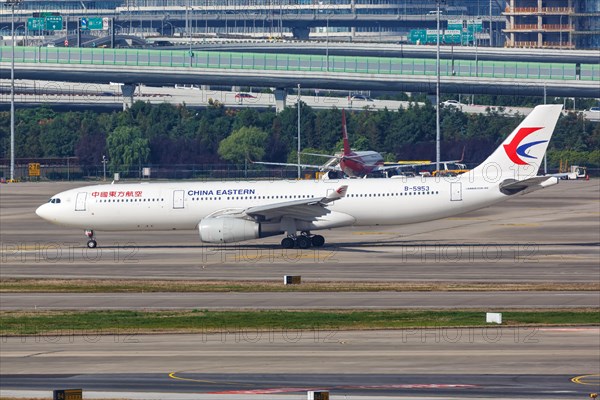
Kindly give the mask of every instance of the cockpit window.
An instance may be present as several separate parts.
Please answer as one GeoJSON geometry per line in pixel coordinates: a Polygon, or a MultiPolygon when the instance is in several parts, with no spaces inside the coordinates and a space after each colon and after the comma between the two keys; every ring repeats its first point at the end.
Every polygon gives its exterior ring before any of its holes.
{"type": "Polygon", "coordinates": [[[49,200],[49,203],[56,204],[62,203],[61,202],[60,198],[53,198],[49,200]]]}

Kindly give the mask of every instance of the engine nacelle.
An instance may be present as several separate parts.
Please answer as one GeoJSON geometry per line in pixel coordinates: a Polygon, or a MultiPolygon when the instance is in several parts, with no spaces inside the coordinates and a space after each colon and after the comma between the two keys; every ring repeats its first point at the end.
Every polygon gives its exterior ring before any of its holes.
{"type": "Polygon", "coordinates": [[[206,218],[201,220],[198,226],[201,241],[207,243],[224,243],[237,242],[259,238],[275,235],[282,233],[277,224],[261,224],[252,220],[224,216],[220,217],[206,218]]]}

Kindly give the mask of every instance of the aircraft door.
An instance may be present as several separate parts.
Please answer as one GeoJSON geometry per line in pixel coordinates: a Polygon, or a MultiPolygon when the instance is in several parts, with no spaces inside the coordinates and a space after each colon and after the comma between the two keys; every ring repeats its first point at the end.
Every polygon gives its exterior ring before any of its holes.
{"type": "Polygon", "coordinates": [[[452,182],[451,185],[451,201],[462,201],[462,183],[460,182],[452,182]]]}
{"type": "Polygon", "coordinates": [[[175,190],[173,193],[173,209],[183,209],[184,207],[184,190],[175,190]]]}
{"type": "Polygon", "coordinates": [[[87,194],[88,193],[84,192],[77,193],[75,208],[75,211],[85,211],[86,209],[86,202],[87,194]]]}

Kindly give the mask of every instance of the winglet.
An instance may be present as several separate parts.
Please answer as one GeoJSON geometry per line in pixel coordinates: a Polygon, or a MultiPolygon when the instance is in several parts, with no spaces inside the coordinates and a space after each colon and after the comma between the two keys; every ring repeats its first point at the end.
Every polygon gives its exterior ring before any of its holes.
{"type": "Polygon", "coordinates": [[[347,191],[348,187],[347,185],[343,185],[336,189],[329,192],[325,198],[320,202],[324,203],[328,203],[342,198],[346,196],[347,191]]]}

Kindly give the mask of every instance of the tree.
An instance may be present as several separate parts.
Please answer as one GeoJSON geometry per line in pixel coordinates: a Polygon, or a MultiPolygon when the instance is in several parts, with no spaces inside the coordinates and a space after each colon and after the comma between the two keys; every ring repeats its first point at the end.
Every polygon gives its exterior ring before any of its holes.
{"type": "Polygon", "coordinates": [[[222,140],[219,145],[218,154],[224,159],[240,165],[247,160],[261,160],[265,153],[265,147],[268,136],[267,133],[258,128],[253,126],[242,127],[232,132],[230,136],[222,140]]]}
{"type": "Polygon", "coordinates": [[[107,146],[109,157],[109,164],[111,171],[115,172],[120,171],[128,171],[132,166],[146,161],[149,155],[149,143],[148,139],[144,138],[141,131],[138,127],[131,127],[119,126],[107,136],[107,146]]]}

